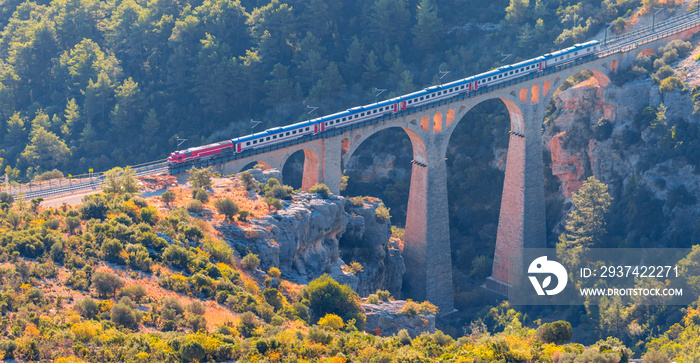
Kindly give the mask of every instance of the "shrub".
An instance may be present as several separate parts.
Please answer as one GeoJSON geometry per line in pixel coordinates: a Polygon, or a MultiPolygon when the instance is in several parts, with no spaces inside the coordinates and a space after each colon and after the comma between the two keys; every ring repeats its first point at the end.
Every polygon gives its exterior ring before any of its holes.
{"type": "Polygon", "coordinates": [[[243,222],[247,222],[247,218],[253,214],[249,211],[245,210],[240,210],[238,213],[238,220],[243,222]]]}
{"type": "Polygon", "coordinates": [[[266,188],[264,195],[267,198],[287,199],[291,199],[293,192],[293,188],[289,186],[285,186],[277,184],[272,186],[273,187],[266,188]]]}
{"type": "Polygon", "coordinates": [[[410,316],[414,316],[418,314],[420,310],[420,304],[410,300],[408,300],[400,310],[399,312],[406,315],[410,316]]]}
{"type": "Polygon", "coordinates": [[[207,192],[203,189],[200,188],[196,188],[192,190],[192,198],[201,202],[204,203],[208,202],[209,198],[209,196],[207,192]]]}
{"type": "Polygon", "coordinates": [[[141,301],[147,294],[147,292],[143,285],[139,284],[135,284],[137,285],[132,285],[124,288],[120,290],[119,297],[129,297],[132,301],[137,302],[141,301]]]}
{"type": "Polygon", "coordinates": [[[203,361],[206,357],[206,352],[200,343],[194,340],[189,340],[180,347],[180,355],[183,361],[194,362],[199,362],[203,361]]]}
{"type": "Polygon", "coordinates": [[[99,308],[96,302],[88,297],[82,300],[81,300],[75,304],[74,308],[83,318],[88,319],[94,319],[99,311],[99,308]]]}
{"type": "Polygon", "coordinates": [[[325,199],[329,197],[330,193],[331,193],[329,188],[324,184],[316,184],[310,188],[309,192],[319,194],[319,197],[320,196],[325,199]]]}
{"type": "Polygon", "coordinates": [[[172,297],[167,297],[162,300],[162,305],[163,309],[172,310],[175,316],[180,315],[184,313],[184,309],[183,307],[178,300],[172,297]]]}
{"type": "Polygon", "coordinates": [[[14,198],[11,194],[4,192],[0,192],[0,203],[7,203],[8,205],[12,205],[14,202],[14,198]]]}
{"type": "Polygon", "coordinates": [[[97,195],[91,195],[83,197],[81,205],[79,209],[81,219],[86,220],[95,219],[104,220],[108,209],[101,197],[97,195]]]}
{"type": "Polygon", "coordinates": [[[445,346],[451,345],[454,343],[454,339],[448,335],[444,334],[441,330],[436,330],[432,335],[433,340],[439,345],[444,347],[445,346]]]}
{"type": "Polygon", "coordinates": [[[278,290],[274,288],[269,288],[264,290],[263,295],[265,301],[273,307],[277,311],[281,311],[284,306],[284,298],[282,294],[278,290]]]}
{"type": "Polygon", "coordinates": [[[281,271],[279,268],[275,267],[271,267],[267,272],[269,276],[279,279],[281,275],[281,271]]]}
{"type": "Polygon", "coordinates": [[[643,357],[643,363],[671,363],[671,361],[665,353],[659,351],[649,350],[643,357]]]}
{"type": "Polygon", "coordinates": [[[403,346],[409,345],[413,342],[409,334],[406,329],[401,329],[397,334],[396,336],[400,344],[405,345],[403,346]]]}
{"type": "Polygon", "coordinates": [[[405,242],[405,230],[404,228],[400,228],[392,225],[391,228],[391,237],[396,238],[403,242],[404,240],[405,242]]]}
{"type": "Polygon", "coordinates": [[[158,220],[157,214],[157,210],[152,206],[147,206],[149,207],[142,208],[140,211],[140,217],[142,221],[151,225],[155,225],[158,220]]]}
{"type": "Polygon", "coordinates": [[[536,330],[536,334],[537,338],[546,343],[553,343],[558,345],[563,344],[571,340],[572,336],[572,328],[570,323],[565,321],[557,321],[552,323],[546,323],[541,326],[536,330]]]}
{"type": "Polygon", "coordinates": [[[212,178],[215,174],[211,170],[211,166],[206,168],[192,168],[187,171],[190,175],[188,180],[194,188],[206,189],[212,187],[212,178]]]}
{"type": "Polygon", "coordinates": [[[253,270],[255,269],[259,266],[260,262],[259,256],[255,254],[249,253],[242,259],[241,260],[241,265],[244,269],[249,270],[253,270]]]}
{"type": "Polygon", "coordinates": [[[357,274],[363,271],[363,267],[360,263],[356,261],[353,261],[349,264],[347,264],[343,266],[343,270],[347,273],[357,274]]]}
{"type": "Polygon", "coordinates": [[[69,216],[65,218],[65,221],[67,232],[72,234],[74,230],[80,226],[80,218],[79,218],[75,216],[69,216]]]}
{"type": "Polygon", "coordinates": [[[388,301],[392,300],[392,297],[389,291],[385,290],[377,290],[376,293],[377,297],[381,300],[384,301],[388,301]]]}
{"type": "Polygon", "coordinates": [[[206,320],[203,316],[196,315],[194,316],[190,316],[187,320],[187,326],[195,332],[197,332],[201,330],[206,330],[206,325],[207,321],[206,320]]]}
{"type": "Polygon", "coordinates": [[[243,187],[247,190],[248,190],[252,189],[255,185],[253,176],[249,171],[245,171],[239,174],[239,179],[241,180],[243,187]]]}
{"type": "Polygon", "coordinates": [[[381,223],[385,223],[389,221],[391,217],[390,212],[390,208],[388,208],[382,203],[381,202],[377,208],[376,207],[375,213],[377,221],[381,223]]]}
{"type": "Polygon", "coordinates": [[[230,220],[238,213],[239,209],[238,205],[229,198],[225,198],[221,199],[217,199],[215,202],[215,207],[218,213],[224,215],[228,221],[230,220]]]}
{"type": "Polygon", "coordinates": [[[64,251],[63,250],[63,245],[62,243],[57,241],[52,245],[50,250],[51,258],[55,263],[62,263],[64,259],[65,255],[64,251]]]}
{"type": "Polygon", "coordinates": [[[268,209],[273,207],[276,211],[280,210],[284,207],[283,206],[282,202],[278,199],[273,197],[265,197],[264,202],[268,205],[268,209]]]}
{"type": "Polygon", "coordinates": [[[182,269],[186,269],[189,259],[189,253],[186,248],[176,245],[170,245],[163,251],[162,258],[165,263],[178,268],[182,269]]]}
{"type": "Polygon", "coordinates": [[[116,290],[124,286],[124,281],[118,276],[114,274],[109,273],[95,272],[92,277],[92,287],[95,288],[100,297],[106,297],[110,294],[116,298],[116,290]]]}
{"type": "Polygon", "coordinates": [[[170,206],[171,203],[176,200],[176,196],[174,192],[170,191],[165,191],[161,196],[162,201],[168,206],[170,206]]]}
{"type": "Polygon", "coordinates": [[[116,324],[129,328],[136,328],[138,321],[137,316],[133,310],[128,306],[121,302],[113,306],[110,312],[110,317],[112,321],[116,324]]]}
{"type": "Polygon", "coordinates": [[[380,304],[380,300],[376,294],[372,294],[370,295],[369,295],[366,301],[367,304],[380,304]]]}
{"type": "Polygon", "coordinates": [[[430,314],[436,315],[438,312],[438,307],[435,305],[426,300],[420,304],[420,309],[421,313],[430,314]]]}
{"type": "Polygon", "coordinates": [[[342,318],[337,315],[333,314],[326,314],[323,318],[319,319],[318,325],[325,328],[328,328],[335,331],[342,329],[345,325],[342,318]]]}
{"type": "Polygon", "coordinates": [[[362,313],[361,301],[359,297],[349,286],[340,284],[334,280],[329,275],[325,274],[320,277],[310,282],[306,290],[309,306],[313,311],[316,316],[321,317],[327,314],[335,314],[347,321],[354,318],[360,328],[363,325],[367,317],[362,313]]]}
{"type": "Polygon", "coordinates": [[[203,210],[203,206],[202,202],[196,199],[195,199],[191,201],[186,205],[186,210],[191,213],[193,213],[200,214],[203,210]]]}
{"type": "Polygon", "coordinates": [[[188,305],[186,309],[195,315],[200,315],[200,316],[205,314],[206,310],[205,306],[200,302],[198,301],[194,301],[188,305]]]}
{"type": "Polygon", "coordinates": [[[103,242],[101,249],[105,260],[111,262],[120,263],[124,263],[121,257],[121,253],[123,250],[123,244],[119,240],[114,238],[110,238],[103,242]]]}
{"type": "Polygon", "coordinates": [[[663,79],[660,84],[659,89],[661,93],[668,93],[673,91],[676,89],[682,89],[683,87],[683,82],[677,77],[670,77],[663,79]]]}

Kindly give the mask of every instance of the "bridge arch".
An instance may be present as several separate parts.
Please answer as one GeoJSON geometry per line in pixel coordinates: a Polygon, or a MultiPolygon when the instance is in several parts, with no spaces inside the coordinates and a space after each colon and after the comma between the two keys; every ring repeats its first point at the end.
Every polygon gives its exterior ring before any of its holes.
{"type": "Polygon", "coordinates": [[[307,191],[314,185],[320,183],[322,174],[320,158],[320,151],[314,147],[309,145],[305,145],[298,148],[290,149],[282,159],[283,161],[280,169],[282,173],[285,184],[290,185],[296,188],[300,187],[302,190],[307,191]],[[301,174],[301,180],[292,176],[301,174]],[[298,172],[299,168],[303,169],[301,173],[298,172]]]}
{"type": "MultiPolygon", "coordinates": [[[[523,112],[516,102],[506,97],[501,97],[495,96],[493,97],[485,98],[479,102],[459,105],[455,120],[458,122],[453,122],[449,128],[447,136],[449,140],[458,124],[462,122],[464,118],[471,110],[487,101],[500,100],[507,108],[510,118],[510,130],[517,133],[524,135],[525,131],[525,127],[523,115],[523,112]]],[[[527,93],[527,87],[522,89],[527,93]]]]}

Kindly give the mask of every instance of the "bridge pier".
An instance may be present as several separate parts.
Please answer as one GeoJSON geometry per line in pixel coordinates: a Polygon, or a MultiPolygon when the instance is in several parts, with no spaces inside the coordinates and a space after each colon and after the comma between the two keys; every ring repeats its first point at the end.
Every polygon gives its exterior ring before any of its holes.
{"type": "Polygon", "coordinates": [[[512,127],[509,141],[504,184],[498,225],[496,246],[493,263],[492,276],[487,279],[486,288],[507,296],[507,289],[514,280],[513,275],[522,271],[522,248],[546,248],[545,204],[544,199],[544,166],[542,150],[541,128],[549,98],[545,102],[533,105],[522,105],[516,108],[509,105],[512,127]]]}
{"type": "Polygon", "coordinates": [[[411,132],[407,132],[413,143],[414,154],[406,223],[404,248],[403,253],[407,269],[404,279],[403,291],[407,297],[420,301],[428,300],[439,307],[440,314],[447,314],[454,311],[454,305],[449,225],[449,215],[447,199],[447,180],[445,158],[446,142],[432,135],[422,138],[411,132]]]}

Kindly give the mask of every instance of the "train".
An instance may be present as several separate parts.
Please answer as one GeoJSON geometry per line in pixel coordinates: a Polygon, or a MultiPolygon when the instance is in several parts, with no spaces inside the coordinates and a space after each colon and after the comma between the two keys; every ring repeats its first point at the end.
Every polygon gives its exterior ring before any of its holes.
{"type": "Polygon", "coordinates": [[[265,130],[261,132],[224,141],[173,152],[166,160],[170,169],[230,154],[241,153],[249,149],[260,148],[304,136],[322,133],[328,130],[402,111],[425,104],[431,103],[463,93],[474,92],[480,88],[501,83],[533,73],[542,72],[548,68],[577,61],[581,59],[594,57],[596,52],[601,50],[600,42],[594,40],[514,64],[503,66],[484,73],[448,83],[434,86],[409,94],[363,106],[357,107],[311,120],[265,130]]]}

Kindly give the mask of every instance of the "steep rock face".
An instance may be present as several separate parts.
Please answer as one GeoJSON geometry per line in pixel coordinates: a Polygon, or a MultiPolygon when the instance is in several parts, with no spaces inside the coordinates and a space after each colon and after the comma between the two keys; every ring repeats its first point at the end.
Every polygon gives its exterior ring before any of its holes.
{"type": "Polygon", "coordinates": [[[388,220],[380,220],[375,213],[381,202],[375,199],[364,199],[361,206],[349,205],[350,218],[347,231],[340,240],[340,246],[343,253],[343,259],[347,261],[357,261],[363,265],[363,271],[358,273],[360,280],[357,291],[362,296],[366,296],[380,289],[387,289],[395,296],[399,296],[402,282],[397,276],[403,276],[406,270],[401,252],[396,240],[390,240],[391,232],[391,226],[388,220]]]}
{"type": "Polygon", "coordinates": [[[419,315],[411,316],[400,313],[401,308],[405,305],[406,301],[394,300],[395,301],[383,302],[380,304],[362,304],[367,319],[364,330],[368,333],[378,333],[382,336],[391,336],[397,334],[401,329],[406,329],[410,336],[415,337],[425,332],[430,333],[434,333],[436,328],[435,325],[435,316],[431,314],[423,316],[419,315]]]}
{"type": "MultiPolygon", "coordinates": [[[[365,295],[380,289],[388,289],[398,297],[405,268],[400,250],[393,244],[389,243],[390,231],[389,223],[380,224],[369,218],[365,219],[362,214],[376,216],[376,205],[368,203],[356,208],[352,202],[344,198],[331,195],[328,199],[322,199],[317,194],[298,193],[291,202],[284,202],[286,207],[272,215],[253,220],[251,228],[243,229],[233,224],[223,223],[217,226],[224,239],[233,245],[259,255],[262,269],[266,270],[271,267],[279,267],[288,278],[301,283],[307,283],[325,273],[329,273],[336,281],[348,285],[361,294],[365,295]],[[342,252],[339,245],[342,236],[348,233],[357,239],[366,243],[370,252],[366,259],[362,259],[363,271],[356,275],[343,269],[347,262],[341,256],[342,252]]],[[[360,262],[360,258],[352,260],[360,262]]]]}
{"type": "MultiPolygon", "coordinates": [[[[657,222],[664,225],[665,231],[655,237],[647,236],[653,243],[668,244],[668,236],[696,223],[700,217],[696,203],[700,195],[700,179],[697,175],[699,165],[686,155],[680,156],[668,150],[678,149],[680,144],[673,140],[674,126],[684,123],[697,125],[698,119],[692,115],[693,102],[689,93],[678,90],[663,94],[659,92],[659,87],[648,78],[635,80],[620,86],[610,84],[604,87],[592,79],[561,92],[554,98],[555,112],[549,116],[542,142],[551,153],[553,174],[561,181],[561,193],[568,198],[579,189],[587,177],[594,175],[603,182],[611,186],[610,191],[614,199],[621,200],[628,193],[642,190],[650,192],[665,220],[657,222]],[[658,108],[662,103],[666,108],[666,125],[654,127],[648,122],[655,117],[654,111],[645,111],[646,107],[658,108]]],[[[627,235],[633,239],[640,237],[627,235]]]]}

